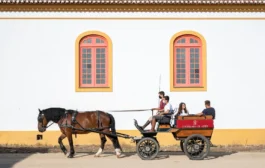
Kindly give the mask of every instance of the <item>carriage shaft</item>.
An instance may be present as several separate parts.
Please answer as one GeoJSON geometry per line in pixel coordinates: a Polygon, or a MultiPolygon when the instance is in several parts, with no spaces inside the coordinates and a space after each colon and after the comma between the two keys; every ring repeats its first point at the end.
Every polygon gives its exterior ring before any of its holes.
{"type": "Polygon", "coordinates": [[[80,129],[82,128],[76,128],[71,125],[61,125],[61,127],[65,127],[70,128],[74,130],[83,131],[87,131],[91,132],[98,133],[114,137],[119,137],[127,139],[134,139],[134,137],[126,134],[121,134],[123,133],[116,132],[116,134],[114,134],[106,133],[101,131],[95,130],[98,128],[86,128],[80,129]]]}

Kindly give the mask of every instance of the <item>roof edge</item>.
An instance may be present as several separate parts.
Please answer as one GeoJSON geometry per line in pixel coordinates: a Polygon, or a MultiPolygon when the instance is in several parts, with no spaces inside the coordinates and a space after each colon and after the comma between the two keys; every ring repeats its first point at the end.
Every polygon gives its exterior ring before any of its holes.
{"type": "Polygon", "coordinates": [[[134,4],[130,5],[105,5],[103,4],[99,5],[79,4],[74,5],[66,4],[33,4],[29,5],[23,4],[14,4],[10,5],[4,4],[6,5],[0,5],[0,12],[14,11],[15,12],[23,11],[23,12],[27,11],[42,12],[46,11],[49,12],[61,12],[65,11],[69,12],[83,12],[87,11],[92,12],[265,12],[265,5],[167,5],[157,5],[153,4],[143,5],[138,5],[134,4]]]}

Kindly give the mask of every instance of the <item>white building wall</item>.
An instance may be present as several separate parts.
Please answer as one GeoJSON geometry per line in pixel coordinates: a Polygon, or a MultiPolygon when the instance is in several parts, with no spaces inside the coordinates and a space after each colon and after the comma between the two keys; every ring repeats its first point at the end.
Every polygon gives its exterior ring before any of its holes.
{"type": "MultiPolygon", "coordinates": [[[[37,122],[38,108],[42,109],[50,107],[61,107],[81,110],[111,110],[144,109],[156,107],[158,103],[159,74],[162,76],[161,87],[170,97],[171,104],[176,106],[182,101],[186,103],[190,113],[198,113],[204,109],[204,100],[209,99],[216,110],[215,128],[265,128],[263,108],[265,97],[265,81],[264,76],[265,68],[264,64],[265,58],[264,42],[265,32],[265,20],[180,20],[176,19],[168,20],[123,20],[115,19],[111,20],[79,19],[59,19],[55,20],[45,19],[7,19],[7,17],[45,17],[50,14],[6,13],[1,13],[0,17],[5,18],[0,20],[0,101],[1,113],[0,122],[0,130],[37,130],[37,122]],[[79,34],[92,30],[101,31],[109,35],[113,43],[113,92],[75,92],[75,40],[79,34]],[[169,43],[172,36],[176,33],[185,30],[193,30],[203,35],[207,43],[207,92],[170,92],[169,59],[169,43]]],[[[145,112],[135,112],[113,113],[116,120],[116,129],[134,129],[133,118],[137,119],[141,125],[150,117],[151,111],[145,112]]],[[[206,17],[202,14],[173,14],[167,17],[183,16],[188,17],[206,17]]],[[[89,15],[73,14],[59,14],[49,16],[80,17],[89,15]]],[[[218,15],[209,13],[208,17],[230,17],[231,14],[222,13],[218,15]]],[[[235,17],[265,17],[261,14],[249,15],[245,13],[235,17]]],[[[158,14],[147,14],[137,15],[143,17],[158,17],[158,14]]],[[[121,15],[117,13],[109,17],[120,17],[121,15]]],[[[50,129],[58,130],[57,126],[53,125],[50,129]]]]}

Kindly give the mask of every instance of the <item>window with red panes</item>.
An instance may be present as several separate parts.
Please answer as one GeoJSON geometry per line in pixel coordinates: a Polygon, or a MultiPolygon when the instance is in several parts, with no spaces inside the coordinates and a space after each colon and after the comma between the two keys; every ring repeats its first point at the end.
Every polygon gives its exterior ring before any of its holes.
{"type": "Polygon", "coordinates": [[[107,41],[104,37],[96,35],[91,35],[84,37],[80,42],[80,63],[80,87],[107,87],[108,85],[108,78],[107,74],[108,68],[108,46],[107,41]]]}
{"type": "Polygon", "coordinates": [[[174,86],[177,87],[195,87],[202,86],[202,52],[201,41],[198,37],[191,35],[183,35],[179,37],[174,41],[174,73],[174,86]]]}

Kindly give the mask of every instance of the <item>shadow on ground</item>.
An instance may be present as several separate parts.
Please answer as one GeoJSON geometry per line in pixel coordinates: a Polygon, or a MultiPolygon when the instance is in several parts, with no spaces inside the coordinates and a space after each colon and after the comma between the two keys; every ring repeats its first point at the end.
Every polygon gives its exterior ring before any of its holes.
{"type": "Polygon", "coordinates": [[[32,155],[33,154],[38,152],[41,153],[46,153],[48,152],[48,148],[44,147],[19,147],[21,148],[15,147],[6,147],[0,146],[0,168],[12,168],[16,163],[20,162],[25,159],[32,155]]]}
{"type": "MultiPolygon", "coordinates": [[[[0,168],[9,168],[26,158],[35,153],[62,153],[63,154],[59,146],[31,146],[27,147],[17,146],[0,146],[0,168]],[[5,155],[1,155],[1,153],[5,153],[5,155]],[[10,155],[13,155],[11,160],[10,155]],[[14,155],[16,156],[14,160],[14,155]]],[[[246,152],[257,151],[261,151],[265,152],[265,146],[237,146],[220,146],[216,148],[211,149],[210,153],[208,155],[204,160],[210,160],[231,155],[241,151],[246,152]]],[[[169,158],[171,156],[186,156],[184,152],[182,152],[179,146],[165,146],[167,147],[162,147],[158,155],[154,160],[160,160],[169,158]]],[[[75,158],[85,157],[89,155],[92,156],[96,153],[99,148],[99,145],[88,145],[84,146],[76,145],[74,146],[76,153],[75,158]]],[[[124,153],[123,158],[134,156],[138,156],[136,152],[136,147],[134,146],[123,145],[124,153]]],[[[104,150],[104,154],[100,157],[105,157],[114,156],[115,154],[114,148],[111,144],[107,144],[104,150]]],[[[67,150],[69,151],[69,146],[66,145],[67,150]]]]}
{"type": "MultiPolygon", "coordinates": [[[[184,152],[180,151],[160,151],[156,158],[153,160],[160,160],[169,158],[171,156],[186,156],[184,152]]],[[[210,160],[215,159],[221,157],[228,156],[236,153],[238,152],[210,152],[206,158],[203,160],[210,160]]],[[[81,157],[85,157],[89,155],[93,155],[96,153],[90,152],[76,152],[75,156],[73,157],[77,158],[81,157]]],[[[137,157],[137,153],[135,152],[124,152],[122,158],[125,158],[130,157],[136,155],[137,157]]],[[[99,157],[108,157],[113,156],[116,154],[113,152],[105,152],[99,157]]]]}
{"type": "MultiPolygon", "coordinates": [[[[215,159],[221,157],[228,156],[236,153],[238,152],[211,152],[207,155],[209,156],[207,157],[203,160],[208,160],[215,159]]],[[[164,153],[163,151],[158,154],[163,156],[164,155],[170,156],[171,154],[172,156],[175,155],[184,155],[186,156],[184,152],[180,151],[173,152],[169,152],[165,151],[164,153]]]]}

